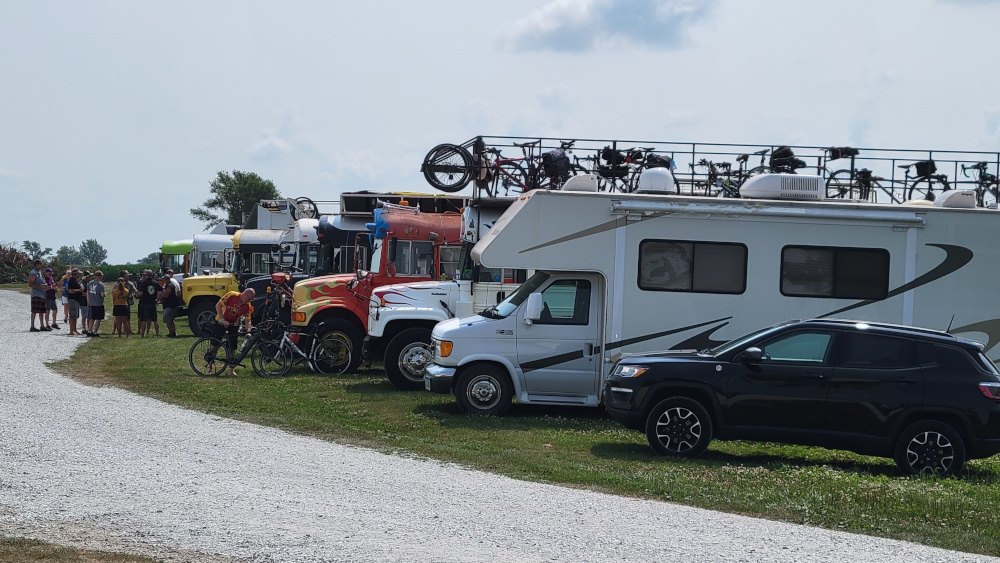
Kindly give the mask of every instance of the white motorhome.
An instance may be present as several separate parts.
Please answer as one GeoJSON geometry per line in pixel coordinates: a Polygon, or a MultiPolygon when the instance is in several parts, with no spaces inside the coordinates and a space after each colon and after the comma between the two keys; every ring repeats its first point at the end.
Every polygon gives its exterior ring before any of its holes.
{"type": "Polygon", "coordinates": [[[828,201],[796,201],[714,198],[666,195],[537,191],[521,196],[472,250],[473,259],[487,267],[533,269],[537,272],[500,304],[477,315],[440,322],[432,332],[433,362],[426,367],[425,388],[438,392],[453,392],[462,410],[487,414],[501,414],[515,397],[522,403],[598,406],[604,377],[621,353],[671,349],[702,349],[789,318],[837,317],[912,325],[948,331],[984,341],[990,358],[1000,357],[1000,298],[991,288],[1000,250],[988,233],[1000,232],[1000,213],[993,210],[828,201]]]}
{"type": "Polygon", "coordinates": [[[512,200],[484,199],[473,202],[462,210],[461,250],[441,246],[441,269],[449,279],[388,285],[374,289],[369,305],[368,334],[365,341],[365,351],[369,359],[384,358],[385,371],[390,382],[401,390],[418,390],[424,387],[424,368],[432,359],[430,344],[431,330],[440,321],[474,314],[501,301],[524,280],[524,270],[483,267],[471,260],[471,249],[510,205],[512,200]]]}

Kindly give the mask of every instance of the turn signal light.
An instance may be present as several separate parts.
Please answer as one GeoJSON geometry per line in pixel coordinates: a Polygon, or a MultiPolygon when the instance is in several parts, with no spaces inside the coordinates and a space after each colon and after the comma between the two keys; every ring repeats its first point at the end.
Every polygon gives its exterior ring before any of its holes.
{"type": "Polygon", "coordinates": [[[305,313],[301,312],[293,312],[292,315],[292,320],[295,322],[304,322],[306,321],[306,317],[305,313]]]}
{"type": "Polygon", "coordinates": [[[440,357],[449,357],[453,349],[453,343],[450,341],[440,341],[440,357]]]}

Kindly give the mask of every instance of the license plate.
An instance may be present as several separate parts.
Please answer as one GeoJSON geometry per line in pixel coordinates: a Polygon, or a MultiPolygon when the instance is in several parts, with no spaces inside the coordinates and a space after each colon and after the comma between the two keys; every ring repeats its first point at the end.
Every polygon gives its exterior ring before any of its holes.
{"type": "Polygon", "coordinates": [[[431,391],[431,384],[429,379],[425,379],[424,382],[424,386],[426,391],[431,391]]]}

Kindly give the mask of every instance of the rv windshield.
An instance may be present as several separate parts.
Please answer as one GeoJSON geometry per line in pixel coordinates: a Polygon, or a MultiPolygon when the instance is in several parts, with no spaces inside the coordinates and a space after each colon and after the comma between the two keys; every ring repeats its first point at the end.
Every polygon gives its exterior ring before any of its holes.
{"type": "Polygon", "coordinates": [[[515,311],[522,302],[534,291],[550,277],[549,275],[541,272],[537,272],[529,278],[521,285],[508,297],[499,304],[484,311],[481,315],[493,318],[505,318],[515,311]]]}

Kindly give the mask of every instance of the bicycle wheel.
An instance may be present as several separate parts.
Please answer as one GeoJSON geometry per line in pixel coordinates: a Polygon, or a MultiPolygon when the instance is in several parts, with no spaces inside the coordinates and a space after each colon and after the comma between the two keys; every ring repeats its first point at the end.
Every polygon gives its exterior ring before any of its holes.
{"type": "Polygon", "coordinates": [[[494,181],[494,188],[492,196],[502,196],[515,195],[521,193],[528,186],[528,174],[518,161],[514,161],[501,163],[498,167],[498,171],[494,181]]]}
{"type": "Polygon", "coordinates": [[[421,168],[425,178],[436,189],[447,192],[458,192],[471,181],[475,169],[471,154],[461,146],[452,144],[443,144],[435,147],[426,155],[421,168]]]}
{"type": "Polygon", "coordinates": [[[924,177],[915,180],[910,186],[907,191],[907,200],[918,200],[935,201],[935,191],[943,191],[943,186],[938,182],[930,178],[924,177]]]}
{"type": "Polygon", "coordinates": [[[826,185],[826,198],[842,198],[853,199],[852,193],[854,186],[851,181],[851,171],[847,169],[842,169],[831,174],[827,180],[826,185]]]}
{"type": "Polygon", "coordinates": [[[259,377],[266,378],[276,378],[284,376],[290,368],[291,364],[291,352],[287,347],[283,346],[281,341],[261,341],[253,350],[250,355],[251,365],[254,371],[259,377]]]}
{"type": "Polygon", "coordinates": [[[306,197],[300,197],[295,200],[295,205],[291,210],[292,217],[296,220],[303,218],[319,218],[319,213],[316,204],[310,199],[306,197]]]}
{"type": "Polygon", "coordinates": [[[189,363],[194,372],[203,377],[220,375],[229,364],[230,352],[221,339],[213,337],[203,337],[196,341],[192,346],[189,353],[189,363]]]}
{"type": "Polygon", "coordinates": [[[322,374],[335,375],[343,373],[350,366],[352,357],[350,344],[335,332],[328,332],[320,337],[315,346],[312,353],[311,361],[316,370],[322,374]]]}

